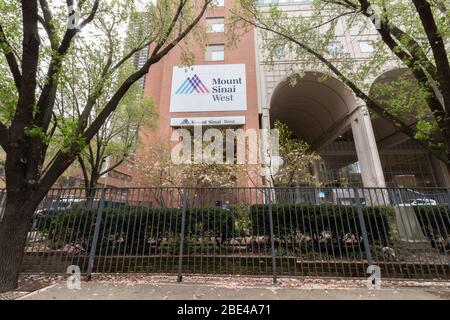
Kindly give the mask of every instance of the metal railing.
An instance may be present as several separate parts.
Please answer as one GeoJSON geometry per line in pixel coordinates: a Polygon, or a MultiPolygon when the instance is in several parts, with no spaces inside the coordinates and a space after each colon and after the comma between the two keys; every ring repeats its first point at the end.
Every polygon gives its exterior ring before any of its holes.
{"type": "Polygon", "coordinates": [[[381,267],[382,278],[450,279],[449,253],[450,249],[450,191],[446,189],[299,188],[137,188],[133,189],[96,189],[86,194],[84,189],[53,189],[37,208],[28,238],[23,266],[23,272],[64,273],[69,265],[77,265],[88,276],[93,273],[154,273],[177,274],[180,281],[183,274],[226,274],[272,276],[309,276],[366,277],[369,264],[381,267]]]}

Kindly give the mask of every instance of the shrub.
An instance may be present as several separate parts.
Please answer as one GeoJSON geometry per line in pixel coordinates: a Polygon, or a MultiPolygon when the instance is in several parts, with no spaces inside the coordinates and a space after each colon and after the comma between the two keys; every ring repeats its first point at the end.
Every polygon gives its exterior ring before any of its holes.
{"type": "Polygon", "coordinates": [[[432,243],[436,247],[442,249],[446,248],[450,248],[450,208],[447,206],[415,206],[414,210],[417,216],[419,223],[424,234],[432,243]]]}
{"type": "MultiPolygon", "coordinates": [[[[139,255],[160,253],[162,249],[166,253],[177,252],[180,241],[182,209],[164,209],[140,207],[108,208],[103,211],[97,248],[97,254],[139,255]]],[[[272,204],[273,222],[276,244],[288,244],[289,250],[293,250],[300,245],[334,248],[341,246],[362,246],[362,235],[357,210],[355,206],[319,205],[292,205],[272,204]]],[[[244,245],[254,247],[262,244],[265,248],[270,242],[269,207],[265,205],[256,205],[244,208],[239,206],[228,209],[216,208],[187,208],[185,230],[186,246],[193,248],[200,246],[207,246],[211,249],[222,249],[227,245],[244,245]]],[[[60,248],[66,244],[78,245],[88,252],[91,247],[97,215],[97,209],[78,208],[69,210],[51,212],[35,224],[39,230],[47,234],[51,247],[60,248]]],[[[393,214],[393,209],[389,207],[363,207],[363,211],[370,244],[386,246],[389,242],[391,233],[388,223],[388,216],[393,214]]]]}
{"type": "MultiPolygon", "coordinates": [[[[128,207],[119,209],[107,209],[103,211],[97,247],[97,252],[112,254],[142,254],[150,250],[150,246],[178,246],[181,231],[182,209],[155,209],[140,207],[128,207]]],[[[89,251],[93,238],[98,209],[76,209],[51,212],[48,217],[40,218],[48,221],[40,224],[45,225],[44,229],[52,243],[53,247],[59,247],[67,243],[82,245],[84,250],[89,251]]],[[[214,237],[215,241],[219,244],[232,235],[232,215],[226,210],[218,208],[211,208],[207,209],[187,209],[186,214],[185,234],[189,235],[206,236],[214,237]]]]}
{"type": "MultiPolygon", "coordinates": [[[[361,242],[362,233],[356,206],[329,205],[279,204],[272,205],[273,225],[275,237],[282,239],[302,239],[306,240],[310,238],[314,242],[333,243],[337,245],[361,242]]],[[[391,233],[388,222],[389,215],[394,215],[394,211],[391,207],[383,206],[375,206],[373,207],[362,207],[363,214],[368,235],[371,244],[380,245],[388,245],[391,233]]],[[[251,208],[252,230],[254,234],[265,235],[270,234],[269,215],[269,205],[258,205],[251,208]]]]}

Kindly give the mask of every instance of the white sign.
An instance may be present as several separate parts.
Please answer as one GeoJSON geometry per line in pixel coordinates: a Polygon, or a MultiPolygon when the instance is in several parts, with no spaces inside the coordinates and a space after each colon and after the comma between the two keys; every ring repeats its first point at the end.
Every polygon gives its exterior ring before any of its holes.
{"type": "Polygon", "coordinates": [[[241,125],[245,125],[246,121],[245,116],[239,116],[237,117],[208,117],[186,118],[172,118],[170,124],[170,125],[174,127],[191,126],[224,126],[241,125]]]}
{"type": "Polygon", "coordinates": [[[170,112],[193,112],[216,111],[243,111],[247,110],[246,73],[246,69],[244,64],[233,64],[231,65],[207,65],[195,66],[184,68],[174,67],[173,72],[170,107],[170,112]]]}

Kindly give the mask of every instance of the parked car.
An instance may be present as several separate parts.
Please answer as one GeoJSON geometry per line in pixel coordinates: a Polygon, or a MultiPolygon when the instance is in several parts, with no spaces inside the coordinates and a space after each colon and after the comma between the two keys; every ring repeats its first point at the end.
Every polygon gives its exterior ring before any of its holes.
{"type": "Polygon", "coordinates": [[[437,206],[437,202],[435,200],[431,199],[424,198],[422,199],[416,199],[410,200],[404,203],[399,204],[399,206],[437,206]]]}
{"type": "MultiPolygon", "coordinates": [[[[36,210],[35,215],[40,218],[47,217],[57,212],[62,212],[68,210],[80,208],[98,208],[100,205],[100,199],[96,199],[88,200],[83,197],[67,196],[63,196],[59,198],[52,201],[46,206],[43,208],[36,210]]],[[[114,208],[114,209],[126,207],[129,203],[125,201],[120,201],[106,200],[104,203],[104,208],[114,208]]]]}

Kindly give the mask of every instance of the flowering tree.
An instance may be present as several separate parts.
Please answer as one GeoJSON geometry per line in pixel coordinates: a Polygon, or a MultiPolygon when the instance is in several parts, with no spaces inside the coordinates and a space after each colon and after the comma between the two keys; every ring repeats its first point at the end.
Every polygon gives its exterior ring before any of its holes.
{"type": "Polygon", "coordinates": [[[153,197],[161,207],[165,207],[167,200],[167,193],[164,188],[180,188],[180,192],[186,188],[192,188],[198,200],[208,193],[208,188],[214,188],[218,187],[226,189],[239,186],[240,179],[245,178],[245,174],[242,170],[243,166],[237,164],[217,163],[207,163],[207,161],[202,161],[199,163],[174,163],[171,154],[173,146],[169,143],[160,142],[154,144],[145,150],[145,154],[136,158],[137,170],[141,170],[143,179],[142,184],[150,188],[153,197]]]}
{"type": "MultiPolygon", "coordinates": [[[[242,167],[237,164],[219,163],[209,163],[206,161],[187,163],[175,164],[171,156],[172,148],[170,143],[159,142],[145,150],[145,155],[140,158],[137,163],[145,178],[143,182],[145,185],[163,187],[186,187],[190,188],[213,187],[234,187],[239,185],[239,179],[243,176],[242,167]]],[[[205,147],[208,144],[204,143],[205,147]]]]}
{"type": "Polygon", "coordinates": [[[280,143],[280,156],[283,162],[277,172],[273,175],[271,175],[272,184],[275,186],[284,187],[306,185],[316,184],[317,182],[313,175],[311,173],[311,166],[318,156],[310,148],[308,144],[298,139],[286,124],[282,124],[278,119],[275,123],[275,129],[279,130],[280,143]]]}

